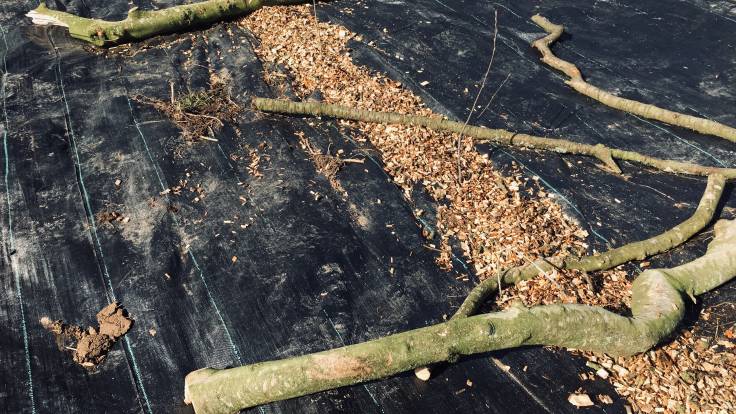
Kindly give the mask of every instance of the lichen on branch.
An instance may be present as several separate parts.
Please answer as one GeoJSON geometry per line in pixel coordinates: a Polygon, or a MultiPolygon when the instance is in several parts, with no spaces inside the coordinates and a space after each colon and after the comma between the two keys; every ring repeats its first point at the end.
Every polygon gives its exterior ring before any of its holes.
{"type": "Polygon", "coordinates": [[[616,96],[585,81],[579,69],[572,63],[564,60],[554,55],[550,48],[551,44],[558,40],[564,31],[564,26],[553,23],[541,15],[537,14],[530,19],[547,32],[546,36],[533,42],[532,46],[542,54],[541,60],[548,65],[566,74],[570,79],[564,82],[580,93],[613,108],[643,117],[660,121],[668,124],[690,129],[698,132],[723,138],[736,143],[736,128],[711,120],[675,112],[652,105],[616,96]]]}
{"type": "Polygon", "coordinates": [[[129,11],[126,19],[119,21],[110,21],[87,18],[64,12],[50,9],[42,2],[38,7],[26,14],[36,25],[52,25],[66,27],[72,37],[100,46],[110,46],[118,44],[139,41],[159,35],[190,30],[225,20],[243,16],[264,6],[273,6],[299,4],[304,0],[209,0],[152,11],[144,11],[134,7],[129,11]]]}

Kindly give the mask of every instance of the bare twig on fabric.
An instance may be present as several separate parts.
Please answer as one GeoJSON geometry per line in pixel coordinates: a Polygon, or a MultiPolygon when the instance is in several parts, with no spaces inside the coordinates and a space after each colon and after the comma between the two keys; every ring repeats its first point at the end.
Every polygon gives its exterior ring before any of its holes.
{"type": "Polygon", "coordinates": [[[510,78],[512,73],[508,73],[506,77],[499,85],[492,95],[488,102],[480,113],[476,116],[476,120],[479,120],[482,116],[491,106],[496,96],[510,78]]]}
{"type": "MultiPolygon", "coordinates": [[[[481,82],[478,92],[471,107],[464,125],[467,126],[472,116],[478,101],[486,85],[488,77],[494,61],[496,50],[496,43],[498,31],[498,11],[494,10],[494,30],[492,44],[492,50],[490,60],[481,82]]],[[[460,133],[457,140],[457,174],[458,182],[462,182],[462,160],[461,156],[462,150],[462,143],[464,128],[463,128],[460,133]]]]}

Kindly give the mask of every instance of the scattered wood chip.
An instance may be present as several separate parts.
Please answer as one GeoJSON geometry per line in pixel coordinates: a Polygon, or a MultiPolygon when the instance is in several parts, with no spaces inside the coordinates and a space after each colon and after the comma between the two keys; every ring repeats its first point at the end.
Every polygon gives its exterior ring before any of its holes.
{"type": "Polygon", "coordinates": [[[608,405],[613,404],[613,400],[609,395],[603,394],[599,394],[598,396],[597,394],[597,399],[603,404],[604,404],[608,405]]]}
{"type": "Polygon", "coordinates": [[[431,374],[430,370],[426,367],[422,367],[414,370],[414,373],[417,378],[423,381],[427,381],[431,378],[431,374]]]}

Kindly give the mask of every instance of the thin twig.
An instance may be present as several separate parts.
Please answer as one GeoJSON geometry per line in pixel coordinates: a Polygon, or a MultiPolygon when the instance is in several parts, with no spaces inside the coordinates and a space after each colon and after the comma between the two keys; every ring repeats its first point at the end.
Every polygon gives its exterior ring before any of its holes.
{"type": "Polygon", "coordinates": [[[494,60],[496,49],[496,44],[498,29],[498,11],[494,9],[494,30],[492,52],[490,60],[484,75],[479,89],[466,120],[465,125],[461,131],[457,140],[457,169],[458,183],[462,182],[461,162],[462,142],[463,135],[465,128],[469,123],[481,94],[485,86],[494,60]]]}
{"type": "Polygon", "coordinates": [[[509,79],[511,77],[511,73],[509,73],[506,78],[505,78],[494,92],[489,101],[482,111],[476,116],[476,120],[479,120],[481,117],[489,108],[495,98],[497,94],[509,79]]]}
{"type": "Polygon", "coordinates": [[[189,112],[182,111],[182,113],[183,113],[192,117],[202,117],[211,119],[216,121],[222,126],[224,126],[224,123],[218,118],[213,116],[202,114],[196,114],[189,112]]]}
{"type": "Polygon", "coordinates": [[[503,286],[501,278],[501,272],[496,272],[497,280],[498,293],[498,297],[501,298],[502,296],[502,292],[503,286]]]}

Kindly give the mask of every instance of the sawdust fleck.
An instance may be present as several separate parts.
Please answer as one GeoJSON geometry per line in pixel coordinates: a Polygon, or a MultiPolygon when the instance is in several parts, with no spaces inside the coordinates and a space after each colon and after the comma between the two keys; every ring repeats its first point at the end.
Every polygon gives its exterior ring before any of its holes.
{"type": "Polygon", "coordinates": [[[133,321],[118,302],[114,302],[104,307],[97,315],[98,328],[89,327],[84,329],[76,325],[67,324],[60,320],[52,320],[47,317],[40,318],[42,326],[54,335],[59,349],[64,352],[71,352],[73,360],[88,369],[93,369],[103,362],[105,358],[114,345],[116,341],[128,332],[132,326],[133,321]]]}

